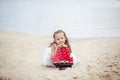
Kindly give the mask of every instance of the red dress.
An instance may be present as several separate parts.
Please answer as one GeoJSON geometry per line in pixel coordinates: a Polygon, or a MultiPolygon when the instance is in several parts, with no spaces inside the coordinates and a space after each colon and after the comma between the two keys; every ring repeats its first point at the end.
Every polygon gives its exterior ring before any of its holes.
{"type": "Polygon", "coordinates": [[[57,48],[57,52],[56,56],[52,57],[52,61],[55,62],[64,61],[73,62],[73,58],[71,57],[70,56],[70,49],[67,47],[59,47],[57,48]]]}

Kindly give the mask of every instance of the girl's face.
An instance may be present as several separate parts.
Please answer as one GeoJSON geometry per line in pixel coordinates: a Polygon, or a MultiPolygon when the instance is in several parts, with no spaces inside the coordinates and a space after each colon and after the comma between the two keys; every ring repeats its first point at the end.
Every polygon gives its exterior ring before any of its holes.
{"type": "Polygon", "coordinates": [[[65,43],[66,39],[64,35],[64,33],[57,33],[59,34],[55,34],[55,42],[59,45],[61,45],[65,43]]]}

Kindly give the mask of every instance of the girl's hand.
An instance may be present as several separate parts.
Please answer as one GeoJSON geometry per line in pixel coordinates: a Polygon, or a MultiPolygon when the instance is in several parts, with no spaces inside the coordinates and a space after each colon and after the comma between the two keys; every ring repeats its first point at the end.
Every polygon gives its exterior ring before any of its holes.
{"type": "Polygon", "coordinates": [[[69,47],[65,44],[62,44],[62,47],[69,47]]]}
{"type": "Polygon", "coordinates": [[[63,43],[63,44],[58,45],[58,47],[69,47],[67,45],[63,43]]]}
{"type": "Polygon", "coordinates": [[[58,47],[62,47],[62,45],[58,45],[58,47]]]}

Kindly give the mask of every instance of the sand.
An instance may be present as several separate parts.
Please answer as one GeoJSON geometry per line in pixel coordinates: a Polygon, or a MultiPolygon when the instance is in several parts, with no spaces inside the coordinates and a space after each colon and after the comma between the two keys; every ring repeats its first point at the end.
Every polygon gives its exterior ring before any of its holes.
{"type": "Polygon", "coordinates": [[[77,56],[77,62],[72,68],[68,68],[65,70],[60,70],[57,68],[49,68],[43,65],[41,59],[42,61],[42,51],[49,45],[52,40],[52,37],[36,36],[29,34],[20,33],[16,32],[0,31],[0,80],[120,80],[120,38],[69,38],[73,53],[77,56]]]}

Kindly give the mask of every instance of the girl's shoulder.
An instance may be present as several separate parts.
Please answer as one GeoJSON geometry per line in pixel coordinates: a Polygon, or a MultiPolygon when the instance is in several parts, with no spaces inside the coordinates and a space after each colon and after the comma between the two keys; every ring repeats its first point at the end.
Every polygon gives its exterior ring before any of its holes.
{"type": "Polygon", "coordinates": [[[53,44],[49,47],[58,47],[58,45],[54,43],[55,44],[53,44]]]}
{"type": "Polygon", "coordinates": [[[57,44],[53,43],[55,44],[53,44],[49,47],[53,48],[57,48],[58,47],[57,44]]]}

